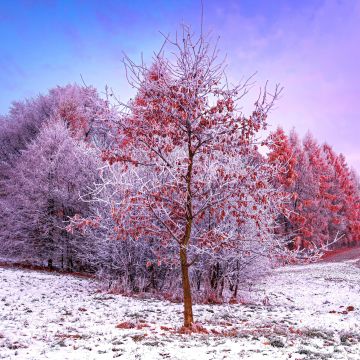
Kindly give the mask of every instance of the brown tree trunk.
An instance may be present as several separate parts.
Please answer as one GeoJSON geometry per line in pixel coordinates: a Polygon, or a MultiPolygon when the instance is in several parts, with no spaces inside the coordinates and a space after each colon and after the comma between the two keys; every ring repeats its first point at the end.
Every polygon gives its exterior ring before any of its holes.
{"type": "Polygon", "coordinates": [[[190,282],[189,277],[189,264],[188,266],[186,247],[181,245],[180,250],[181,269],[182,275],[183,294],[184,300],[184,327],[191,327],[193,322],[192,299],[190,282]]]}
{"type": "Polygon", "coordinates": [[[192,178],[193,160],[194,154],[191,148],[191,126],[189,122],[188,127],[188,148],[189,160],[187,172],[186,177],[187,197],[186,206],[186,223],[184,236],[180,244],[180,257],[182,277],[183,292],[184,304],[184,327],[191,327],[193,323],[192,298],[190,282],[189,275],[189,265],[187,255],[187,248],[191,238],[192,224],[193,221],[191,184],[192,178]]]}

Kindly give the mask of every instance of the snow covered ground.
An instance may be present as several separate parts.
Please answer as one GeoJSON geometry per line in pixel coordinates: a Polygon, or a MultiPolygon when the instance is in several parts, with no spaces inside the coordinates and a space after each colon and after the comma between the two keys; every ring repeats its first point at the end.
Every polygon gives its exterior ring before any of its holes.
{"type": "Polygon", "coordinates": [[[197,305],[194,310],[196,319],[210,333],[182,334],[177,330],[181,327],[182,305],[148,299],[137,299],[99,292],[99,284],[91,280],[56,274],[16,269],[0,268],[0,359],[111,359],[115,358],[130,359],[266,359],[270,360],[285,359],[360,359],[360,269],[354,259],[343,262],[321,263],[304,266],[294,266],[278,269],[261,283],[253,287],[252,302],[240,305],[197,305]]]}

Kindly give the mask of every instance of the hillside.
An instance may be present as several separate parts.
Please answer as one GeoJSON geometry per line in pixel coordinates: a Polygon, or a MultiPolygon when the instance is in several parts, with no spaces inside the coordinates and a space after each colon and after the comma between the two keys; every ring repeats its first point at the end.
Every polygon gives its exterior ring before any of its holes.
{"type": "Polygon", "coordinates": [[[200,325],[198,334],[180,334],[182,305],[151,299],[136,299],[99,291],[99,284],[94,280],[27,270],[0,268],[0,359],[111,359],[119,357],[125,359],[291,359],[360,359],[360,270],[356,258],[351,260],[326,262],[303,266],[290,266],[276,270],[261,283],[252,287],[252,294],[244,297],[244,304],[222,305],[195,305],[195,316],[200,325]]]}

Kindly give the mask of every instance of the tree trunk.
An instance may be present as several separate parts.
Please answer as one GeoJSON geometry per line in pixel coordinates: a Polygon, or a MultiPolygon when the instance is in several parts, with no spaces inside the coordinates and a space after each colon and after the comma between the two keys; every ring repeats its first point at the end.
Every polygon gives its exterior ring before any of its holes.
{"type": "Polygon", "coordinates": [[[190,282],[189,277],[189,266],[187,260],[187,254],[185,246],[181,246],[180,249],[181,270],[182,274],[183,295],[184,299],[184,327],[191,327],[193,322],[192,299],[190,282]]]}
{"type": "Polygon", "coordinates": [[[183,292],[184,302],[184,327],[191,327],[193,323],[192,298],[190,282],[189,275],[189,265],[187,255],[187,248],[191,238],[192,224],[193,220],[192,197],[191,184],[192,180],[192,176],[193,162],[194,154],[192,150],[191,139],[191,126],[189,121],[188,126],[188,149],[189,159],[186,177],[187,197],[185,206],[186,210],[186,223],[184,236],[180,244],[180,257],[182,277],[183,292]]]}

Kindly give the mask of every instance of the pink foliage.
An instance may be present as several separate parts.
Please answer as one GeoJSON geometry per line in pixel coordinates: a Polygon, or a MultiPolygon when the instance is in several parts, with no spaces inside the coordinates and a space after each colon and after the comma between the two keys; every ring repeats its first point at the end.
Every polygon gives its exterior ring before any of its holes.
{"type": "Polygon", "coordinates": [[[283,131],[279,129],[270,136],[270,140],[268,160],[271,164],[279,166],[280,170],[276,180],[280,188],[288,194],[290,201],[283,203],[281,234],[291,238],[290,246],[294,248],[313,250],[336,241],[332,246],[353,245],[359,241],[359,229],[360,214],[359,210],[360,198],[359,190],[354,173],[349,170],[343,155],[337,155],[328,144],[320,146],[310,134],[306,135],[301,145],[294,130],[288,138],[283,131]]]}

